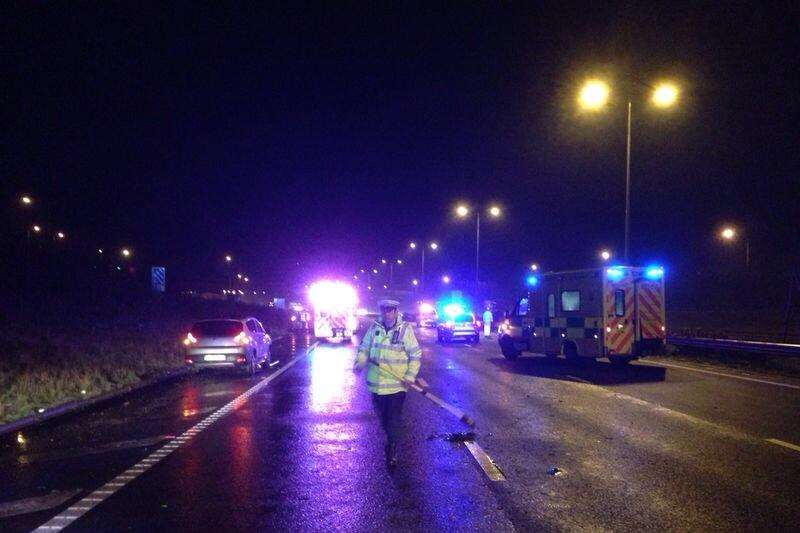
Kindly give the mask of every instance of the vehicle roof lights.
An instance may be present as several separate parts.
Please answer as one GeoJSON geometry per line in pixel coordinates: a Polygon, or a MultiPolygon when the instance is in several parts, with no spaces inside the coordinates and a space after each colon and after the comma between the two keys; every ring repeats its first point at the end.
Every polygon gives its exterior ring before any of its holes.
{"type": "Polygon", "coordinates": [[[451,303],[444,306],[444,313],[449,317],[453,318],[464,313],[465,312],[464,308],[461,304],[455,303],[451,303]]]}
{"type": "Polygon", "coordinates": [[[537,276],[533,275],[529,275],[526,279],[526,282],[528,286],[533,287],[537,286],[539,282],[539,280],[537,276]]]}
{"type": "Polygon", "coordinates": [[[620,281],[624,277],[625,273],[622,267],[614,266],[616,267],[611,267],[606,269],[606,274],[608,278],[612,281],[620,281]]]}
{"type": "Polygon", "coordinates": [[[652,280],[657,280],[662,278],[664,274],[664,269],[660,266],[648,266],[645,272],[645,278],[652,280]]]}
{"type": "Polygon", "coordinates": [[[355,307],[358,301],[357,295],[353,287],[344,283],[324,280],[313,283],[310,287],[308,293],[309,299],[316,310],[345,310],[355,307]]]}

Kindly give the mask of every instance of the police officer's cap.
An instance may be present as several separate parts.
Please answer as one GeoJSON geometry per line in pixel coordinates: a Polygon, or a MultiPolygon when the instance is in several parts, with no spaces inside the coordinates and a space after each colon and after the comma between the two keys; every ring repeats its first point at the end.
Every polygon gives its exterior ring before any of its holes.
{"type": "Polygon", "coordinates": [[[395,308],[395,309],[399,307],[399,301],[391,299],[383,299],[378,302],[378,306],[380,309],[389,308],[395,308]]]}

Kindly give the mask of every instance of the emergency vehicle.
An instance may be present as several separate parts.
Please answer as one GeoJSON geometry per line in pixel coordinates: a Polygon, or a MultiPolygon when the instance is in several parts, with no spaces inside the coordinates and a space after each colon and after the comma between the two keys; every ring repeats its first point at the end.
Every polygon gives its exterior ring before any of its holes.
{"type": "Polygon", "coordinates": [[[314,337],[323,340],[339,340],[350,343],[351,338],[358,326],[357,309],[358,300],[355,289],[351,286],[341,282],[325,281],[320,281],[311,285],[309,289],[309,297],[313,310],[314,337]]]}
{"type": "Polygon", "coordinates": [[[500,327],[499,341],[503,355],[509,359],[514,359],[523,351],[542,353],[554,358],[560,354],[569,359],[607,357],[613,364],[623,364],[663,347],[666,335],[664,285],[664,269],[658,266],[642,267],[613,266],[600,268],[549,273],[529,278],[530,290],[518,300],[513,310],[500,327]]]}

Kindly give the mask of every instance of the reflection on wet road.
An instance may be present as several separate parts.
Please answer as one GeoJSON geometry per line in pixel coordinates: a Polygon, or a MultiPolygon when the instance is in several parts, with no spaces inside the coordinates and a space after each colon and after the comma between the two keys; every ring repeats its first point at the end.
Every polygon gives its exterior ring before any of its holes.
{"type": "Polygon", "coordinates": [[[616,370],[604,362],[582,365],[530,356],[513,362],[505,360],[492,340],[476,346],[436,344],[431,333],[422,329],[423,359],[422,373],[433,393],[472,415],[478,423],[473,435],[454,418],[415,393],[409,395],[404,409],[405,429],[398,468],[391,474],[385,469],[382,431],[373,411],[363,375],[353,374],[354,345],[321,345],[306,354],[310,339],[286,339],[279,365],[253,378],[224,374],[196,374],[82,414],[32,429],[19,438],[4,440],[0,464],[0,499],[0,530],[27,531],[91,499],[97,487],[110,487],[111,494],[74,522],[75,530],[327,530],[360,531],[644,529],[655,524],[672,524],[677,529],[780,529],[797,521],[797,451],[768,441],[797,442],[800,429],[788,413],[796,413],[799,398],[793,389],[761,390],[764,384],[725,381],[651,364],[616,370]],[[754,405],[763,415],[757,420],[747,417],[754,405]]]}

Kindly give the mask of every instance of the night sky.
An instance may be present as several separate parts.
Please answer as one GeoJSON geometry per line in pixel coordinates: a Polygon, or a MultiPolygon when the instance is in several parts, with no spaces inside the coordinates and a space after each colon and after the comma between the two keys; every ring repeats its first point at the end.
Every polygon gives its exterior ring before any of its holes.
{"type": "Polygon", "coordinates": [[[799,111],[797,11],[776,3],[662,3],[584,4],[492,3],[458,9],[406,4],[390,9],[299,4],[276,8],[124,7],[90,7],[69,2],[25,2],[3,7],[3,221],[8,245],[23,228],[16,198],[23,191],[37,197],[35,220],[65,227],[73,247],[132,245],[142,263],[165,264],[181,278],[202,280],[219,275],[222,254],[232,252],[243,269],[267,283],[316,268],[347,274],[382,257],[405,257],[409,239],[437,238],[443,252],[429,261],[431,274],[447,270],[459,279],[473,276],[474,224],[456,221],[451,213],[458,198],[483,207],[496,200],[506,210],[502,220],[482,224],[483,278],[517,284],[530,260],[552,270],[589,266],[603,245],[622,254],[625,168],[625,106],[628,95],[633,103],[632,198],[632,254],[634,262],[661,261],[674,271],[691,271],[735,259],[713,236],[722,222],[735,222],[749,234],[757,267],[783,269],[797,261],[799,111]],[[579,83],[590,75],[606,75],[612,83],[612,106],[602,115],[584,116],[574,104],[579,83]],[[682,91],[679,108],[658,114],[647,105],[647,86],[665,77],[679,81],[682,91]]]}

